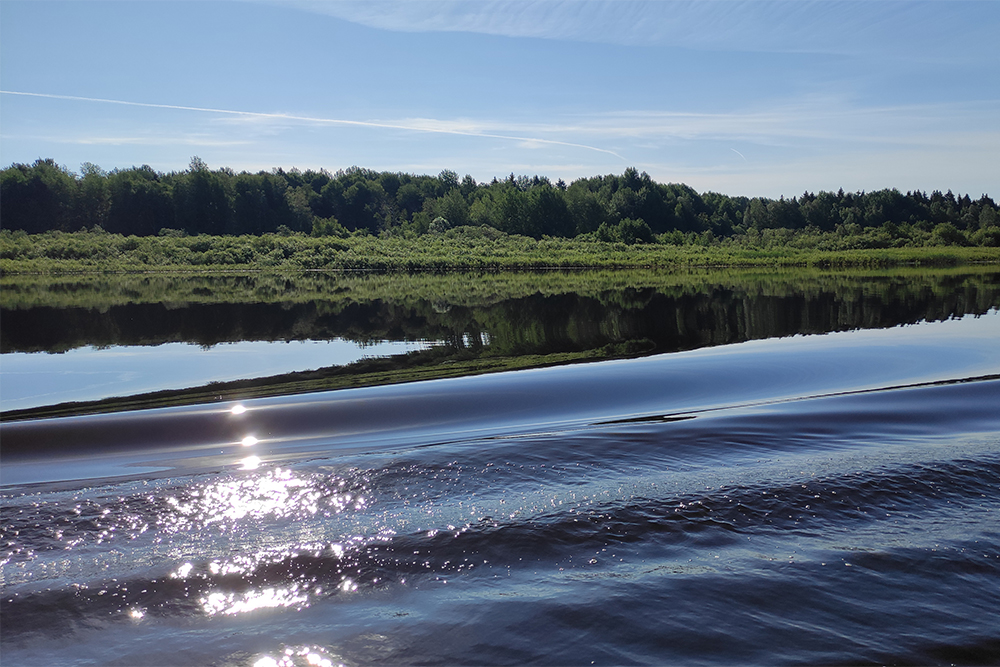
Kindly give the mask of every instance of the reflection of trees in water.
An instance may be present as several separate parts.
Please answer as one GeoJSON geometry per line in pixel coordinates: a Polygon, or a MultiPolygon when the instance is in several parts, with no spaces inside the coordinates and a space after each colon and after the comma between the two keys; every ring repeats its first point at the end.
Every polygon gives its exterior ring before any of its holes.
{"type": "Polygon", "coordinates": [[[664,276],[628,273],[570,274],[500,274],[493,276],[390,276],[341,278],[246,276],[188,279],[171,292],[158,283],[127,282],[102,302],[101,291],[114,289],[110,281],[94,289],[57,284],[30,297],[31,286],[21,286],[12,299],[22,307],[4,309],[0,317],[2,351],[59,351],[81,346],[146,345],[184,341],[205,346],[241,340],[291,340],[344,338],[364,343],[380,340],[433,340],[480,355],[513,355],[579,351],[632,341],[642,341],[641,350],[662,352],[788,335],[883,327],[981,313],[1000,305],[1000,273],[980,270],[968,272],[867,274],[719,274],[664,276]]]}

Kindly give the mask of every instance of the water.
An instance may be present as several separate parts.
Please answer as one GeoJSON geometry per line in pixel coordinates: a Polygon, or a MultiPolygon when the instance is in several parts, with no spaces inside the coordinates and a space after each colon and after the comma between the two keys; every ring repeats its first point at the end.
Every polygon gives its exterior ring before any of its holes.
{"type": "Polygon", "coordinates": [[[667,353],[776,337],[889,327],[982,314],[1000,305],[1000,272],[989,266],[929,271],[907,269],[877,272],[770,272],[559,271],[487,274],[370,274],[230,275],[0,276],[0,418],[9,419],[11,412],[71,401],[84,401],[166,390],[209,397],[246,398],[249,383],[269,387],[260,395],[467,373],[470,365],[496,368],[667,353]],[[363,357],[393,355],[391,359],[343,366],[363,357]]]}
{"type": "Polygon", "coordinates": [[[0,385],[0,403],[4,410],[16,410],[73,401],[87,401],[168,389],[180,389],[215,382],[251,378],[353,363],[361,359],[405,353],[428,348],[430,343],[414,341],[377,341],[364,344],[336,338],[331,340],[269,341],[238,341],[203,347],[187,343],[77,348],[58,354],[12,352],[2,355],[3,381],[0,385]]]}
{"type": "Polygon", "coordinates": [[[243,402],[2,424],[2,647],[4,665],[99,665],[620,664],[992,664],[1000,661],[1000,347],[1000,316],[994,304],[985,314],[889,328],[758,340],[632,359],[243,402]]]}

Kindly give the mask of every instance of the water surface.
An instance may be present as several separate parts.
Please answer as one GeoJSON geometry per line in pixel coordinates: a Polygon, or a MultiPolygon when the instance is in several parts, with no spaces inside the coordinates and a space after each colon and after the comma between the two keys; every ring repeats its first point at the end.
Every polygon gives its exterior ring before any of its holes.
{"type": "Polygon", "coordinates": [[[2,383],[0,387],[0,402],[5,410],[16,410],[71,401],[86,401],[137,394],[166,389],[177,389],[239,379],[248,379],[337,365],[347,365],[361,360],[427,349],[431,343],[416,341],[378,341],[363,343],[335,338],[331,340],[267,341],[239,341],[204,347],[186,343],[167,343],[147,345],[76,348],[57,354],[15,352],[2,355],[2,383]]]}
{"type": "Polygon", "coordinates": [[[552,664],[988,664],[1000,661],[1000,483],[1000,315],[993,304],[981,314],[899,326],[753,340],[636,358],[402,385],[117,414],[3,423],[1,625],[4,663],[81,665],[552,664]]]}
{"type": "Polygon", "coordinates": [[[1000,304],[1000,273],[993,266],[928,271],[836,272],[799,271],[767,272],[558,271],[506,274],[306,274],[287,276],[260,274],[192,276],[145,275],[0,278],[0,410],[7,414],[14,410],[165,390],[187,390],[203,402],[211,397],[242,398],[268,383],[270,395],[354,384],[378,384],[418,377],[453,375],[457,363],[464,371],[661,354],[777,337],[882,328],[982,314],[1000,304]],[[380,365],[351,363],[380,356],[394,356],[380,365]]]}
{"type": "Polygon", "coordinates": [[[1000,607],[1000,273],[984,268],[932,272],[663,274],[656,272],[385,276],[77,277],[4,282],[0,298],[0,380],[4,412],[16,390],[38,404],[66,400],[73,375],[113,378],[121,394],[347,363],[336,351],[427,359],[443,368],[471,359],[608,360],[413,383],[116,413],[0,422],[0,644],[4,664],[52,665],[597,664],[997,664],[1000,656],[995,610],[1000,607]],[[406,347],[439,340],[437,357],[406,347]],[[129,385],[128,373],[152,377],[152,384],[129,385]]]}

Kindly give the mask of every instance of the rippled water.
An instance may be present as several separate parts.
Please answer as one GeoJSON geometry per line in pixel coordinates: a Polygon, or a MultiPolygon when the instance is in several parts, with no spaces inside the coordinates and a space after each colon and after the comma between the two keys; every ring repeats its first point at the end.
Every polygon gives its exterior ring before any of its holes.
{"type": "Polygon", "coordinates": [[[646,358],[200,407],[3,424],[1,649],[4,665],[99,665],[614,664],[827,664],[831,663],[984,664],[1000,662],[1000,313],[882,330],[764,340],[646,358]]]}

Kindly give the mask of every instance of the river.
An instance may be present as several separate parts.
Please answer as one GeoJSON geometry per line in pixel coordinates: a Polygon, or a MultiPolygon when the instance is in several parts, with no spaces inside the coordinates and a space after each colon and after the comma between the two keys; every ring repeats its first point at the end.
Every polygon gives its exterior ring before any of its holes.
{"type": "MultiPolygon", "coordinates": [[[[1000,661],[1000,409],[1000,313],[993,292],[962,312],[815,332],[752,336],[623,358],[456,378],[107,414],[3,422],[0,628],[4,665],[239,665],[256,666],[398,664],[985,664],[1000,661]]],[[[896,312],[912,312],[912,302],[892,305],[896,312]]],[[[654,296],[633,308],[647,313],[654,296]]],[[[952,290],[927,299],[952,300],[952,290]]]]}

